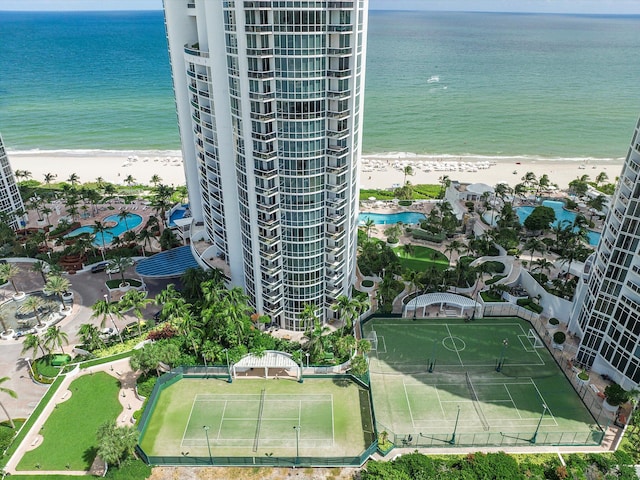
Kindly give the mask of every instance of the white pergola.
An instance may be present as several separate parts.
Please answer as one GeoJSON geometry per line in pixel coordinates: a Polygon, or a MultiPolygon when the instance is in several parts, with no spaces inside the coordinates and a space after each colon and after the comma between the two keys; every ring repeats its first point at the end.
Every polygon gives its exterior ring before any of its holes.
{"type": "MultiPolygon", "coordinates": [[[[232,366],[232,374],[233,378],[237,378],[238,373],[245,373],[252,370],[261,369],[264,371],[264,378],[269,378],[269,369],[274,369],[279,371],[283,370],[287,372],[294,369],[294,377],[300,380],[302,373],[300,365],[297,364],[290,354],[279,351],[267,350],[260,356],[252,354],[247,354],[232,366]]],[[[256,375],[261,376],[258,372],[256,375]]]]}
{"type": "Polygon", "coordinates": [[[460,316],[467,314],[473,315],[474,310],[477,317],[482,315],[482,305],[472,299],[465,296],[449,293],[430,293],[415,297],[406,304],[404,311],[404,316],[407,317],[413,316],[414,312],[418,313],[422,308],[422,317],[426,317],[426,308],[432,305],[439,305],[440,312],[444,310],[446,306],[456,307],[460,309],[460,316]]]}

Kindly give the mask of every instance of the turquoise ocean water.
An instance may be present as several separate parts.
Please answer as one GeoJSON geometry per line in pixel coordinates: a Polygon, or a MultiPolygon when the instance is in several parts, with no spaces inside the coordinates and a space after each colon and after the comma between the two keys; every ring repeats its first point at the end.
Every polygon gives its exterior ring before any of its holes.
{"type": "MultiPolygon", "coordinates": [[[[592,158],[619,158],[625,155],[640,108],[640,62],[636,61],[640,45],[640,17],[411,12],[375,12],[370,13],[363,152],[368,153],[406,152],[423,154],[592,158]]],[[[0,13],[0,130],[10,151],[41,150],[178,150],[179,142],[162,12],[0,13]]]]}

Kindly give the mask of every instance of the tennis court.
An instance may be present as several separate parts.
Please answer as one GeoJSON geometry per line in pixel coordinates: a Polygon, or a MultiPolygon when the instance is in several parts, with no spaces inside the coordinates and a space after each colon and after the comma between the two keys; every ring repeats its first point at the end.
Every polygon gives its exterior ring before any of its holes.
{"type": "Polygon", "coordinates": [[[308,378],[302,383],[281,379],[240,379],[228,384],[225,379],[211,378],[206,379],[185,377],[161,390],[139,444],[150,457],[233,457],[322,457],[357,456],[368,448],[372,440],[372,429],[368,391],[348,380],[337,378],[328,379],[308,378]]]}
{"type": "Polygon", "coordinates": [[[603,434],[528,322],[517,318],[481,319],[473,321],[452,319],[422,320],[376,318],[363,325],[363,335],[372,341],[374,348],[369,356],[373,399],[376,413],[377,429],[392,434],[394,443],[409,446],[441,446],[447,444],[481,445],[538,444],[559,444],[590,445],[599,443],[603,434]]]}

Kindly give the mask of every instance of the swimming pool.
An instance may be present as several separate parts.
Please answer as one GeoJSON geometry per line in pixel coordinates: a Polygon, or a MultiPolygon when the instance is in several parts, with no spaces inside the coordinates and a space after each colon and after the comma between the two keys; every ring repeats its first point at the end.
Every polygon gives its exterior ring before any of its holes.
{"type": "MultiPolygon", "coordinates": [[[[556,221],[551,225],[556,226],[565,221],[573,223],[577,215],[576,213],[569,211],[564,208],[564,203],[560,201],[546,200],[542,202],[542,206],[550,207],[555,211],[556,221]]],[[[516,208],[516,212],[522,225],[526,219],[536,207],[530,206],[524,206],[516,208]]],[[[600,239],[601,234],[592,230],[588,230],[587,235],[589,245],[596,246],[600,239]]]]}
{"type": "Polygon", "coordinates": [[[189,204],[184,204],[179,207],[178,207],[171,213],[169,221],[169,227],[172,227],[176,225],[175,220],[182,219],[189,210],[189,204]]]}
{"type": "MultiPolygon", "coordinates": [[[[115,225],[106,229],[104,233],[104,244],[107,245],[112,242],[113,238],[123,233],[136,227],[142,223],[142,218],[140,215],[129,213],[126,218],[126,220],[121,220],[117,214],[111,215],[103,219],[101,223],[106,224],[115,223],[115,225]]],[[[86,233],[93,234],[94,230],[92,226],[82,226],[65,235],[65,238],[71,238],[86,233]]],[[[97,246],[103,246],[102,240],[103,236],[101,233],[97,233],[92,243],[97,246]]]]}
{"type": "Polygon", "coordinates": [[[358,219],[360,224],[364,224],[369,219],[373,220],[375,225],[392,225],[401,222],[404,224],[417,224],[426,218],[424,214],[415,212],[403,212],[387,214],[365,212],[361,212],[358,219]]]}

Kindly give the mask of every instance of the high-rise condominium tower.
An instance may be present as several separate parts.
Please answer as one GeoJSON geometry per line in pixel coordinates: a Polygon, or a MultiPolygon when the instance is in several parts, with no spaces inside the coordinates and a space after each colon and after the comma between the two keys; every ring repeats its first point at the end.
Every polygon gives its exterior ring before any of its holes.
{"type": "Polygon", "coordinates": [[[20,222],[23,217],[16,215],[16,212],[24,211],[24,205],[15,180],[4,146],[2,137],[0,135],[0,221],[5,222],[14,230],[21,227],[20,222]]]}
{"type": "Polygon", "coordinates": [[[627,157],[610,207],[597,251],[586,261],[584,274],[577,291],[569,329],[579,333],[582,338],[577,355],[577,360],[591,367],[597,372],[607,374],[627,389],[637,386],[640,381],[640,120],[635,129],[627,157]]]}
{"type": "Polygon", "coordinates": [[[191,227],[192,250],[203,265],[223,266],[233,285],[243,286],[257,312],[265,314],[286,328],[301,329],[300,313],[310,304],[323,322],[331,315],[330,307],[339,295],[349,295],[355,269],[358,198],[358,160],[361,150],[368,0],[344,1],[316,1],[164,0],[166,25],[186,175],[193,220],[191,227]]]}

